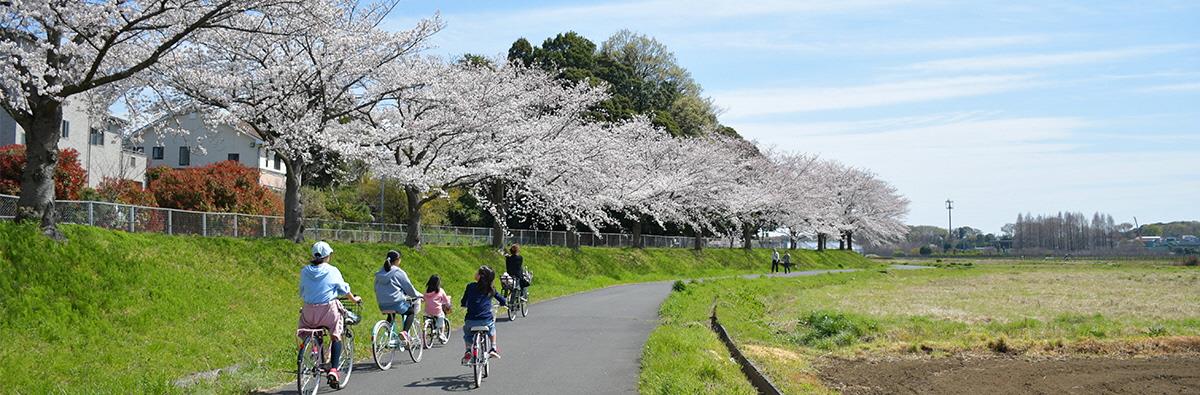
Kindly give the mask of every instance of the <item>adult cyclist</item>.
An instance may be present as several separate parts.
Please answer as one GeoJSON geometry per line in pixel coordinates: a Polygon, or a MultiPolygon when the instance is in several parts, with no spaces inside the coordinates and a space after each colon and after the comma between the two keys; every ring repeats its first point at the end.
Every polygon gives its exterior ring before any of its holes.
{"type": "Polygon", "coordinates": [[[528,288],[531,284],[526,277],[523,262],[523,258],[519,252],[519,245],[514,243],[509,247],[509,254],[505,256],[506,271],[514,280],[521,288],[521,297],[527,299],[528,295],[528,288]]]}
{"type": "Polygon", "coordinates": [[[304,302],[300,315],[298,326],[301,329],[327,329],[332,337],[331,348],[331,367],[328,373],[328,380],[331,387],[338,388],[340,381],[338,368],[342,350],[342,337],[344,329],[343,307],[337,297],[346,296],[357,303],[361,302],[361,298],[352,294],[349,285],[343,278],[339,269],[330,263],[333,250],[326,242],[320,241],[311,246],[312,259],[300,272],[299,293],[304,302]]]}

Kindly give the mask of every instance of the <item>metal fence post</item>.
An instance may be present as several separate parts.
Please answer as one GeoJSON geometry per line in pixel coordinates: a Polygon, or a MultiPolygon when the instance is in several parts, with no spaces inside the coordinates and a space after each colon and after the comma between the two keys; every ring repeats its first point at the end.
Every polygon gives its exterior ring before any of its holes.
{"type": "Polygon", "coordinates": [[[173,235],[173,211],[175,210],[168,209],[167,212],[167,222],[166,226],[167,228],[167,232],[169,235],[173,235]]]}
{"type": "Polygon", "coordinates": [[[207,228],[207,213],[202,212],[202,236],[206,236],[208,235],[207,228]]]}
{"type": "Polygon", "coordinates": [[[233,220],[233,237],[239,237],[238,222],[238,215],[234,213],[233,220]]]}
{"type": "Polygon", "coordinates": [[[95,226],[94,219],[94,203],[90,201],[88,203],[88,225],[91,226],[95,226]]]}
{"type": "Polygon", "coordinates": [[[130,210],[129,215],[129,230],[131,233],[135,232],[136,212],[136,206],[129,206],[130,210]]]}
{"type": "Polygon", "coordinates": [[[267,217],[263,216],[261,221],[262,225],[262,231],[261,236],[263,237],[267,237],[267,217]]]}

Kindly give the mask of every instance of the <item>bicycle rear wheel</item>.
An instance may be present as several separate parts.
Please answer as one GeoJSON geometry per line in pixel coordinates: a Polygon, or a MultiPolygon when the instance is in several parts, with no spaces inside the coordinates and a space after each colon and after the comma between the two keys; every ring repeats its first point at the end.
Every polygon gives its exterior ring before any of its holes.
{"type": "Polygon", "coordinates": [[[345,326],[342,338],[342,354],[340,358],[338,369],[342,376],[339,381],[338,389],[345,388],[349,383],[355,360],[354,345],[354,335],[351,326],[345,326]]]}
{"type": "Polygon", "coordinates": [[[422,337],[423,347],[427,349],[432,347],[436,339],[435,338],[439,333],[435,324],[436,317],[430,317],[426,316],[423,321],[423,326],[424,336],[422,337]]]}
{"type": "Polygon", "coordinates": [[[321,374],[320,363],[323,361],[322,348],[313,336],[308,336],[303,341],[298,351],[297,362],[297,389],[298,393],[311,395],[317,393],[322,379],[321,374]]]}
{"type": "Polygon", "coordinates": [[[372,331],[372,352],[376,365],[382,370],[386,370],[390,369],[394,358],[395,348],[390,346],[390,342],[392,339],[391,330],[391,326],[386,320],[381,320],[376,323],[372,331]]]}
{"type": "Polygon", "coordinates": [[[518,302],[513,298],[514,294],[511,290],[504,290],[505,299],[508,303],[506,307],[508,321],[513,321],[517,318],[517,314],[513,307],[518,302]]]}
{"type": "Polygon", "coordinates": [[[482,382],[484,367],[486,363],[486,351],[483,349],[485,336],[480,333],[476,333],[473,344],[472,355],[472,362],[475,387],[480,388],[482,382]]]}
{"type": "Polygon", "coordinates": [[[527,317],[528,313],[528,293],[523,288],[519,296],[520,304],[520,311],[522,318],[527,317]]]}
{"type": "Polygon", "coordinates": [[[408,337],[411,344],[407,347],[410,357],[415,364],[421,361],[425,347],[423,329],[425,325],[417,325],[414,323],[410,327],[408,333],[408,337]]]}

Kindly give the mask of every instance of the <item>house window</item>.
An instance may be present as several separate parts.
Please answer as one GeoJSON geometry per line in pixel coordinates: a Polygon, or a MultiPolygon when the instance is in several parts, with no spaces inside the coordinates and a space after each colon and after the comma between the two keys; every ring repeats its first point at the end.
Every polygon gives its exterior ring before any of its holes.
{"type": "Polygon", "coordinates": [[[89,137],[89,142],[91,145],[104,146],[104,134],[99,130],[94,128],[90,130],[89,137]]]}
{"type": "Polygon", "coordinates": [[[137,165],[136,158],[132,157],[130,157],[130,167],[136,167],[137,165]]]}
{"type": "Polygon", "coordinates": [[[152,159],[156,160],[160,160],[164,159],[164,151],[165,151],[164,147],[160,146],[155,146],[157,147],[152,147],[152,159]]]}
{"type": "Polygon", "coordinates": [[[185,146],[181,146],[179,149],[179,166],[190,166],[190,151],[189,147],[185,146]]]}
{"type": "Polygon", "coordinates": [[[239,162],[240,160],[240,154],[238,153],[229,153],[227,156],[227,160],[230,161],[239,162]]]}
{"type": "Polygon", "coordinates": [[[138,147],[134,147],[134,152],[141,154],[144,154],[144,148],[146,147],[139,146],[138,147]]]}
{"type": "Polygon", "coordinates": [[[276,170],[281,170],[282,166],[282,158],[280,155],[276,154],[274,158],[273,168],[276,170]]]}
{"type": "Polygon", "coordinates": [[[61,137],[65,139],[69,137],[70,124],[68,120],[63,120],[62,123],[61,137]]]}

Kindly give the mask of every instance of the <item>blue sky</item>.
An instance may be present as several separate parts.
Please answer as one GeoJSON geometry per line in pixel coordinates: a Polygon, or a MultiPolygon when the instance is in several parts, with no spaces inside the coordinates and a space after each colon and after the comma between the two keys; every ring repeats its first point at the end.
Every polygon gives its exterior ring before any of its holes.
{"type": "Polygon", "coordinates": [[[622,27],[653,36],[667,45],[724,111],[720,118],[747,138],[779,149],[813,153],[874,171],[897,186],[912,202],[908,223],[945,225],[944,199],[956,200],[955,223],[994,232],[1021,212],[1104,211],[1120,221],[1200,220],[1200,1],[1083,2],[1034,1],[850,0],[729,2],[725,1],[656,1],[504,2],[482,1],[403,1],[388,22],[396,30],[439,11],[448,26],[435,37],[430,53],[451,56],[467,53],[499,55],[521,36],[536,44],[557,33],[574,30],[598,43],[622,27]]]}

